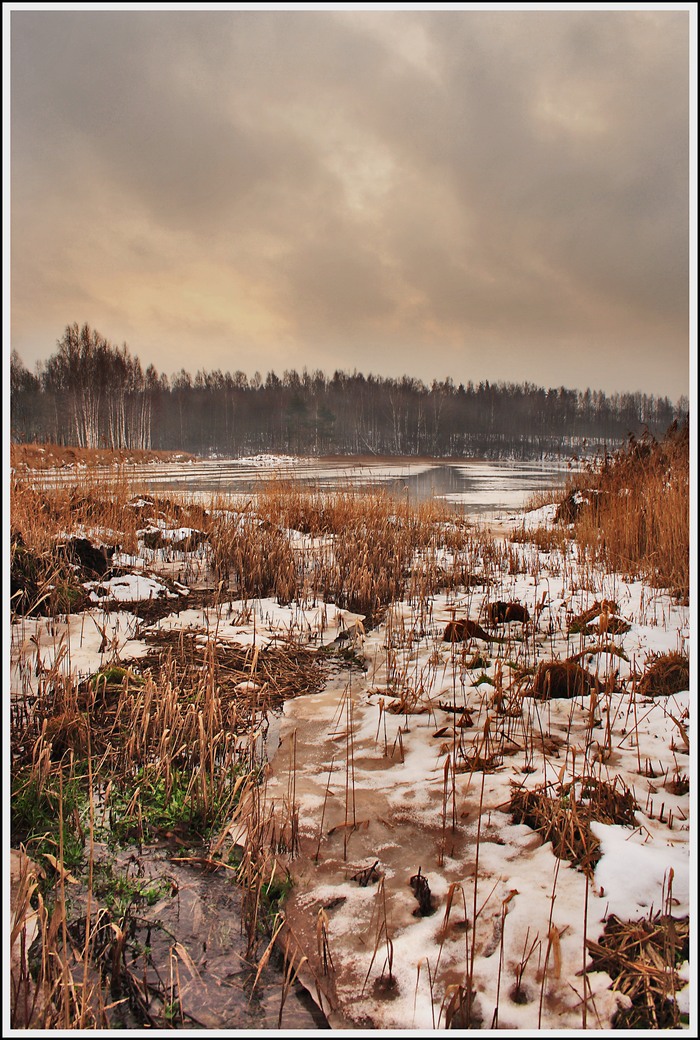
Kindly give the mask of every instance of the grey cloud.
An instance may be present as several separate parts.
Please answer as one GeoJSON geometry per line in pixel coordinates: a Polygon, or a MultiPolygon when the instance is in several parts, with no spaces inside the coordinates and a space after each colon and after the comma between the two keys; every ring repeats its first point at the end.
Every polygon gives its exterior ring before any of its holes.
{"type": "Polygon", "coordinates": [[[26,299],[31,268],[26,240],[61,262],[68,212],[76,235],[106,223],[111,206],[121,235],[127,215],[144,221],[141,276],[149,255],[161,275],[171,270],[180,257],[157,256],[164,240],[182,248],[183,269],[206,257],[264,284],[267,298],[299,338],[300,368],[306,346],[375,334],[392,351],[402,328],[417,350],[429,335],[465,343],[487,336],[508,343],[540,337],[544,351],[562,336],[599,337],[603,329],[620,344],[637,341],[640,327],[665,328],[682,360],[688,307],[688,141],[687,14],[679,11],[382,12],[383,32],[370,12],[287,11],[193,12],[13,12],[13,202],[20,281],[14,292],[26,299]],[[337,146],[379,157],[387,179],[364,209],[352,203],[337,146]],[[385,27],[418,26],[434,67],[408,60],[385,27]]]}
{"type": "Polygon", "coordinates": [[[15,120],[20,128],[17,144],[18,168],[22,165],[22,129],[31,123],[21,104],[26,100],[39,115],[32,133],[45,139],[46,182],[57,176],[50,158],[55,148],[64,159],[62,191],[79,191],[82,180],[100,178],[108,188],[117,186],[161,223],[198,230],[248,203],[262,185],[283,175],[292,183],[310,177],[309,164],[303,150],[290,134],[284,137],[226,109],[227,79],[219,72],[216,81],[199,90],[198,69],[205,81],[217,57],[226,59],[223,37],[212,30],[190,36],[192,28],[207,29],[200,17],[185,20],[188,27],[184,38],[160,29],[171,22],[158,16],[95,14],[67,19],[49,15],[47,21],[63,30],[53,34],[39,21],[39,41],[32,61],[43,68],[46,87],[42,94],[30,86],[25,100],[22,83],[37,70],[19,46],[14,59],[19,67],[15,120]],[[207,62],[200,48],[213,46],[207,62]],[[75,72],[67,77],[66,66],[75,72]]]}

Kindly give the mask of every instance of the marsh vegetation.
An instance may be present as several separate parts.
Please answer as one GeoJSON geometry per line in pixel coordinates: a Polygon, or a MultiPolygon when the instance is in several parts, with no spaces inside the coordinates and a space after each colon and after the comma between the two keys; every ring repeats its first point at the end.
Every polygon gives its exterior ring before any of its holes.
{"type": "Polygon", "coordinates": [[[415,503],[380,492],[323,492],[286,480],[269,480],[244,501],[156,496],[122,477],[105,486],[86,473],[67,485],[38,489],[30,472],[12,474],[11,519],[12,1025],[19,1028],[287,1027],[302,983],[332,1025],[374,1028],[679,1028],[687,1020],[689,781],[689,489],[687,428],[673,429],[661,443],[647,437],[572,478],[566,490],[501,529],[482,527],[438,499],[415,503]],[[619,896],[621,841],[649,886],[637,901],[619,896]],[[447,638],[449,626],[468,619],[477,626],[447,638]]]}

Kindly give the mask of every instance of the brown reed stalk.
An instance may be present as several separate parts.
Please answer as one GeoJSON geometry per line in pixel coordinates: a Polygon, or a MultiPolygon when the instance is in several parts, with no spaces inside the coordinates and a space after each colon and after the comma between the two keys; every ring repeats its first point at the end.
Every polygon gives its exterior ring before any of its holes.
{"type": "Polygon", "coordinates": [[[282,1029],[282,1024],[283,1010],[288,996],[304,965],[308,963],[308,958],[306,955],[296,958],[291,955],[288,946],[285,949],[285,954],[283,978],[278,1019],[278,1029],[282,1029]]]}
{"type": "Polygon", "coordinates": [[[528,925],[523,946],[523,953],[521,958],[517,965],[515,979],[516,977],[515,985],[511,993],[511,998],[514,1002],[519,1004],[524,1002],[524,995],[522,991],[522,981],[524,973],[528,963],[534,952],[541,944],[538,935],[535,936],[529,949],[527,947],[530,929],[528,925]]]}
{"type": "Polygon", "coordinates": [[[329,919],[324,909],[320,907],[317,917],[317,951],[323,974],[327,975],[335,970],[331,954],[328,933],[329,919]]]}
{"type": "Polygon", "coordinates": [[[447,809],[449,778],[451,769],[451,756],[448,754],[445,759],[445,763],[443,769],[443,786],[442,809],[442,838],[438,853],[438,866],[443,867],[446,853],[446,846],[447,836],[446,832],[447,822],[447,809]]]}
{"type": "Polygon", "coordinates": [[[393,944],[389,936],[388,927],[386,896],[384,877],[380,877],[377,887],[375,902],[372,915],[373,922],[376,909],[377,915],[377,928],[372,956],[369,964],[360,995],[363,996],[371,974],[372,968],[383,939],[386,947],[386,955],[380,978],[384,976],[384,969],[388,967],[388,980],[390,984],[394,981],[393,970],[393,944]]]}
{"type": "Polygon", "coordinates": [[[559,869],[561,859],[557,856],[555,865],[552,889],[550,897],[550,907],[548,925],[547,943],[542,974],[538,1015],[538,1029],[542,1029],[542,1019],[545,991],[550,955],[554,950],[555,960],[559,949],[559,933],[553,924],[553,913],[559,869]]]}
{"type": "Polygon", "coordinates": [[[466,973],[465,1010],[465,1023],[471,1023],[473,1004],[473,976],[475,960],[478,911],[478,898],[479,860],[480,851],[483,804],[485,785],[485,770],[482,769],[478,814],[473,886],[471,944],[466,973]]]}
{"type": "Polygon", "coordinates": [[[508,911],[508,904],[517,892],[513,891],[502,901],[501,908],[499,946],[499,960],[497,977],[496,1002],[492,1018],[491,1029],[498,1029],[498,1016],[499,1010],[501,985],[505,953],[505,923],[508,911]]]}
{"type": "Polygon", "coordinates": [[[450,886],[445,903],[445,908],[442,925],[438,934],[439,948],[438,956],[435,968],[435,975],[437,976],[445,942],[447,937],[449,922],[457,893],[461,894],[465,929],[465,962],[468,962],[469,956],[469,950],[467,934],[467,917],[466,898],[463,886],[458,882],[453,882],[450,886]]]}
{"type": "Polygon", "coordinates": [[[589,892],[590,880],[588,870],[585,873],[585,887],[584,900],[583,923],[582,971],[583,981],[582,1020],[582,1028],[585,1032],[587,1028],[587,1007],[589,996],[592,998],[592,993],[586,970],[587,960],[588,908],[589,910],[589,892]]]}
{"type": "Polygon", "coordinates": [[[59,803],[58,807],[59,827],[58,867],[59,877],[59,900],[62,942],[61,959],[61,977],[63,1024],[64,1029],[70,1028],[70,1010],[68,995],[72,989],[72,980],[68,963],[68,948],[67,917],[65,883],[66,873],[64,863],[64,810],[63,787],[63,770],[62,762],[58,771],[59,789],[59,803]]]}
{"type": "Polygon", "coordinates": [[[323,834],[323,830],[328,799],[330,792],[331,777],[335,760],[335,756],[333,754],[329,768],[328,777],[324,794],[324,798],[321,817],[319,825],[319,833],[316,851],[314,861],[318,864],[320,853],[320,848],[323,834]]]}
{"type": "Polygon", "coordinates": [[[353,706],[350,683],[348,683],[345,694],[346,716],[346,763],[345,786],[345,815],[343,835],[344,860],[347,860],[347,846],[349,838],[350,828],[356,826],[355,780],[354,761],[354,741],[353,706]]]}

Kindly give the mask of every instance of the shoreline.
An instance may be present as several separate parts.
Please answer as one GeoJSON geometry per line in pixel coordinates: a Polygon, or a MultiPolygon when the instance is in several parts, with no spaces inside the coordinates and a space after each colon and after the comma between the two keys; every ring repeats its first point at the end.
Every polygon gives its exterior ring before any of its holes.
{"type": "Polygon", "coordinates": [[[546,462],[549,467],[560,463],[562,469],[571,469],[573,459],[567,456],[521,459],[507,457],[494,459],[477,456],[444,456],[377,454],[288,455],[271,452],[260,452],[252,455],[238,456],[214,455],[206,456],[178,450],[89,448],[49,444],[14,444],[10,444],[10,470],[15,472],[54,471],[77,468],[86,470],[117,466],[140,466],[160,463],[189,465],[196,463],[255,465],[258,460],[265,460],[265,467],[277,465],[281,467],[312,462],[323,465],[347,465],[352,467],[393,466],[434,466],[506,461],[535,466],[546,462]]]}

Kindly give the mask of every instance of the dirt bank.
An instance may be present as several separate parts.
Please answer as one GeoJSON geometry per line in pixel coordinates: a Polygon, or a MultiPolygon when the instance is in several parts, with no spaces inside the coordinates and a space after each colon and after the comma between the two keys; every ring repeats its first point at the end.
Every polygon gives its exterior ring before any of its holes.
{"type": "Polygon", "coordinates": [[[11,444],[10,449],[10,462],[12,469],[18,471],[56,469],[72,467],[94,467],[118,465],[134,465],[155,462],[178,462],[193,461],[196,457],[185,452],[127,449],[97,449],[49,444],[11,444]]]}

